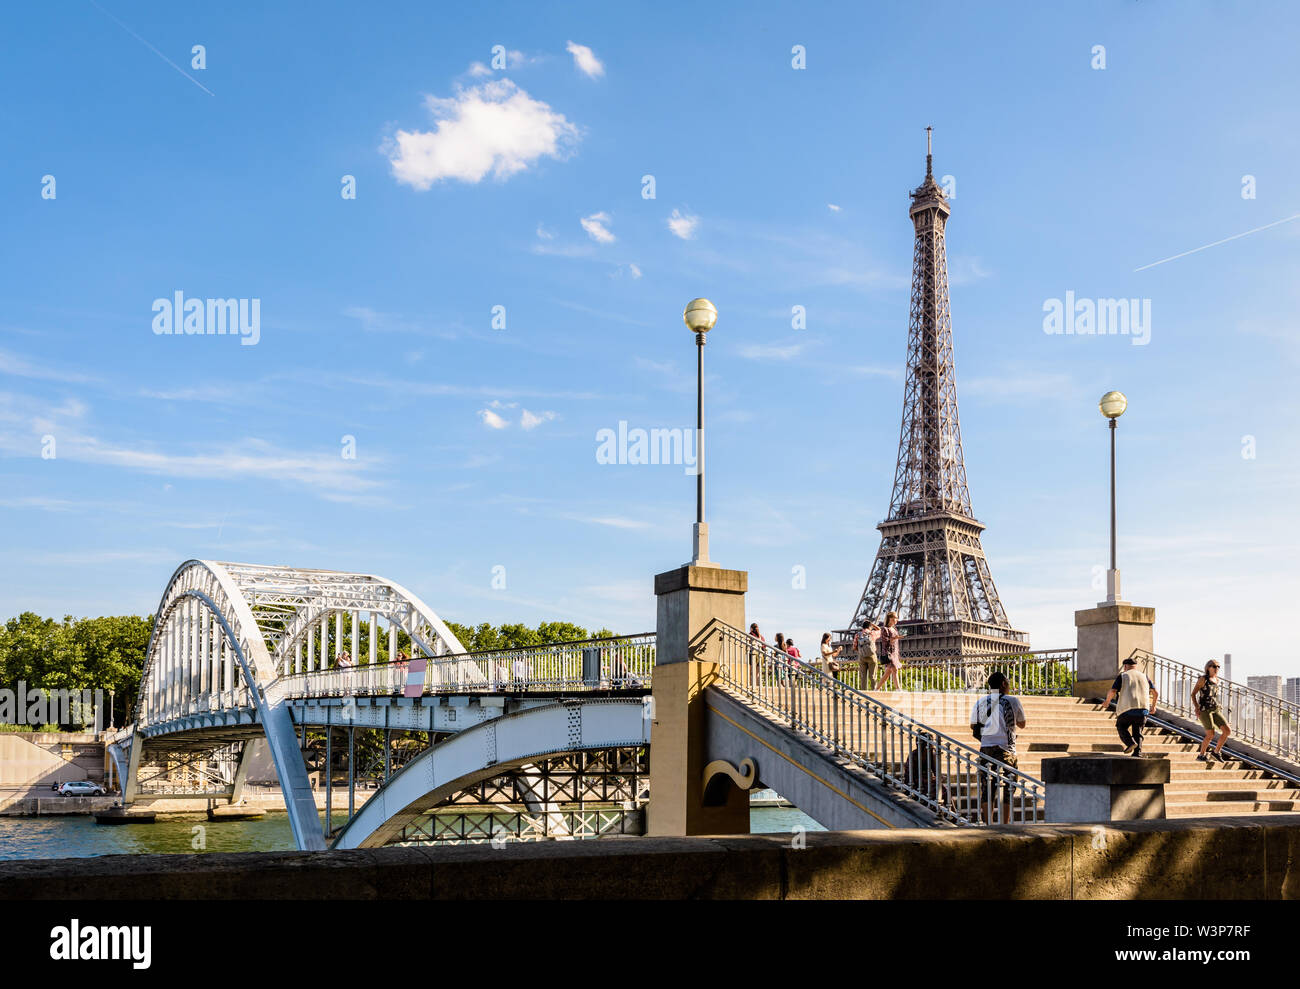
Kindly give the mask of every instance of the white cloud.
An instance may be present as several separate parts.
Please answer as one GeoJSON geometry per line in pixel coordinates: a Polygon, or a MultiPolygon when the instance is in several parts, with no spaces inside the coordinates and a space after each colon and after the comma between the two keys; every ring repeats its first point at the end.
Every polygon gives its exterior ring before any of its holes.
{"type": "Polygon", "coordinates": [[[693,238],[699,224],[699,217],[691,214],[684,214],[675,208],[666,223],[673,234],[682,239],[687,240],[693,238]]]}
{"type": "Polygon", "coordinates": [[[591,238],[600,243],[612,243],[617,239],[608,229],[606,225],[611,221],[610,214],[603,212],[599,212],[580,219],[581,225],[591,238]]]}
{"type": "Polygon", "coordinates": [[[539,239],[549,241],[555,239],[555,234],[545,228],[543,224],[539,223],[537,227],[536,234],[539,239]]]}
{"type": "Polygon", "coordinates": [[[747,359],[758,360],[786,360],[799,355],[804,348],[804,344],[796,344],[783,346],[773,345],[756,345],[741,346],[740,351],[741,356],[747,359]]]}
{"type": "Polygon", "coordinates": [[[832,203],[827,204],[829,210],[833,212],[841,212],[841,206],[832,203]]]}
{"type": "Polygon", "coordinates": [[[546,103],[532,98],[507,78],[466,89],[457,87],[456,95],[450,98],[426,97],[426,103],[437,124],[433,131],[400,131],[383,149],[389,156],[393,174],[397,181],[426,191],[433,183],[448,179],[477,183],[490,173],[499,181],[526,169],[542,157],[561,158],[579,138],[578,128],[546,103]]]}
{"type": "Polygon", "coordinates": [[[567,516],[570,520],[623,529],[642,529],[650,527],[648,522],[620,517],[601,517],[567,516]]]}
{"type": "Polygon", "coordinates": [[[507,428],[510,423],[491,409],[486,408],[478,410],[478,414],[485,425],[494,430],[499,430],[507,428]]]}
{"type": "Polygon", "coordinates": [[[992,273],[983,265],[978,257],[961,257],[955,256],[949,258],[949,283],[953,286],[967,285],[990,277],[992,273]]]}
{"type": "Polygon", "coordinates": [[[475,78],[491,75],[493,70],[481,62],[475,61],[469,66],[468,73],[475,78]]]}
{"type": "Polygon", "coordinates": [[[582,72],[590,78],[596,78],[604,75],[604,64],[599,60],[590,47],[569,41],[566,46],[566,50],[572,54],[575,66],[582,72]]]}
{"type": "Polygon", "coordinates": [[[53,381],[65,383],[90,383],[98,380],[90,376],[75,372],[35,364],[17,355],[0,350],[0,374],[5,374],[32,379],[53,381]]]}
{"type": "Polygon", "coordinates": [[[633,279],[640,279],[642,276],[642,271],[638,265],[634,263],[629,263],[628,269],[633,279]]]}
{"type": "Polygon", "coordinates": [[[525,430],[531,430],[545,422],[552,421],[557,418],[557,414],[552,411],[545,411],[535,414],[526,409],[522,409],[521,422],[521,427],[525,430]]]}

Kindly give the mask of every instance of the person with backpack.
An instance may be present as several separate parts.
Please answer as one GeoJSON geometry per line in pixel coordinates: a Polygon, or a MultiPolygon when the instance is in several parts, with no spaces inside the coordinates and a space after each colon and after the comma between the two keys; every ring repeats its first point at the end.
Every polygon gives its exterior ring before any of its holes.
{"type": "Polygon", "coordinates": [[[1207,762],[1223,759],[1222,749],[1230,733],[1230,727],[1220,708],[1218,697],[1219,677],[1219,664],[1212,659],[1206,664],[1204,675],[1198,678],[1192,693],[1192,701],[1195,714],[1205,730],[1197,760],[1207,762]],[[1217,730],[1222,730],[1212,755],[1207,752],[1217,730]]]}
{"type": "Polygon", "coordinates": [[[1137,669],[1137,660],[1132,655],[1123,661],[1121,673],[1114,679],[1102,708],[1109,708],[1111,702],[1117,700],[1116,707],[1117,716],[1116,727],[1126,754],[1142,757],[1142,734],[1148,712],[1154,715],[1158,698],[1158,693],[1145,674],[1137,669]]]}
{"type": "Polygon", "coordinates": [[[858,689],[863,692],[872,689],[879,667],[876,648],[880,635],[880,626],[870,620],[866,620],[855,634],[853,642],[858,664],[858,689]]]}
{"type": "Polygon", "coordinates": [[[980,813],[985,824],[991,823],[992,805],[997,798],[997,790],[1001,788],[1001,823],[1009,823],[1012,785],[1003,770],[1003,766],[1015,767],[1019,764],[1016,749],[1016,731],[1026,726],[1025,712],[1019,700],[1009,694],[1011,683],[1003,671],[995,671],[988,677],[987,684],[990,692],[975,702],[970,717],[972,734],[980,743],[980,765],[986,768],[988,778],[980,782],[979,793],[980,813]],[[998,778],[1005,781],[999,787],[998,778]]]}

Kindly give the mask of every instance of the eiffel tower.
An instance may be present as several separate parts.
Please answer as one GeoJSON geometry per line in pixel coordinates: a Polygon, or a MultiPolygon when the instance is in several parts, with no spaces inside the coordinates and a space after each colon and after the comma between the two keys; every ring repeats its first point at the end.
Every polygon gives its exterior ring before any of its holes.
{"type": "Polygon", "coordinates": [[[927,128],[926,176],[923,184],[910,194],[915,237],[906,380],[898,457],[888,518],[877,526],[883,538],[850,628],[857,629],[868,619],[881,623],[886,612],[896,611],[903,633],[902,656],[917,659],[1028,651],[1028,635],[1012,629],[997,593],[979,537],[985,527],[973,517],[964,464],[958,416],[944,231],[951,207],[932,173],[931,128],[927,128]]]}

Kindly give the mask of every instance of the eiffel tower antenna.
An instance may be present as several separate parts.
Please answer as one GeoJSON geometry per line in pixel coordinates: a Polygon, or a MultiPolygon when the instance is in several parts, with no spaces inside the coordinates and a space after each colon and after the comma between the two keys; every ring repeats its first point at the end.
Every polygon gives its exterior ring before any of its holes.
{"type": "Polygon", "coordinates": [[[985,527],[973,517],[964,463],[958,414],[944,233],[951,207],[932,173],[932,128],[927,127],[926,180],[910,194],[915,238],[905,392],[897,462],[888,518],[877,526],[883,537],[850,628],[857,628],[868,620],[880,623],[887,612],[896,612],[906,637],[901,642],[903,656],[916,659],[1028,650],[1028,635],[1011,627],[992,579],[979,536],[985,527]]]}

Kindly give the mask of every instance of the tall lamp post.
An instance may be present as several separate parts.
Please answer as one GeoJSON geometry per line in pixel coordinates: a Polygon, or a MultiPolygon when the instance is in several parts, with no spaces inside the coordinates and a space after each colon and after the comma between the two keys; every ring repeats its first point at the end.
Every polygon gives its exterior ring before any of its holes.
{"type": "Polygon", "coordinates": [[[1114,604],[1120,602],[1120,577],[1116,562],[1116,438],[1117,420],[1125,411],[1127,407],[1126,395],[1118,391],[1110,391],[1101,398],[1099,405],[1102,415],[1109,420],[1110,438],[1110,567],[1107,573],[1107,597],[1106,604],[1114,604]]]}
{"type": "Polygon", "coordinates": [[[715,566],[709,562],[708,543],[708,529],[705,520],[704,497],[704,470],[705,466],[703,396],[703,352],[707,333],[715,325],[717,318],[717,308],[707,298],[697,298],[689,302],[684,312],[684,321],[689,330],[695,334],[697,349],[697,429],[696,440],[697,502],[696,521],[693,528],[693,556],[690,566],[715,566]]]}

